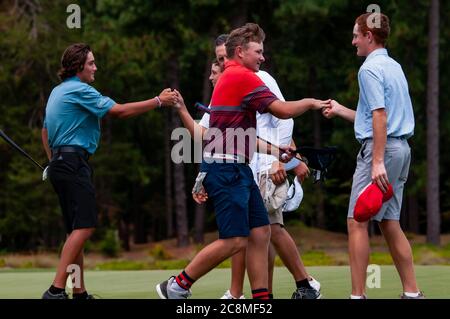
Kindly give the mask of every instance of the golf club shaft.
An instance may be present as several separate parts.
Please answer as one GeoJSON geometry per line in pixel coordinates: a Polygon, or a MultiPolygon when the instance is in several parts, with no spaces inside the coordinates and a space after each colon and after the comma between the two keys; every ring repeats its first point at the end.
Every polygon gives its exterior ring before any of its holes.
{"type": "Polygon", "coordinates": [[[198,102],[196,103],[195,103],[194,107],[209,114],[210,114],[210,109],[206,106],[198,102]]]}
{"type": "MultiPolygon", "coordinates": [[[[278,148],[279,152],[285,153],[284,150],[282,150],[279,146],[275,145],[268,141],[264,139],[259,136],[257,136],[257,139],[260,139],[261,141],[266,143],[272,147],[278,148]]],[[[296,153],[296,155],[292,158],[295,158],[303,162],[305,161],[301,158],[300,154],[296,153]]]]}
{"type": "Polygon", "coordinates": [[[0,131],[0,136],[8,143],[14,148],[21,153],[21,154],[29,159],[37,166],[42,170],[44,170],[44,168],[37,162],[27,153],[12,140],[1,130],[0,131]]]}

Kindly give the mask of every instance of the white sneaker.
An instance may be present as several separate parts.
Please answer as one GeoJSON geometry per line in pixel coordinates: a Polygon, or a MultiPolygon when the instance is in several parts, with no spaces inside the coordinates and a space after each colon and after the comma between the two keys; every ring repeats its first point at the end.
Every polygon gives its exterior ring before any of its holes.
{"type": "Polygon", "coordinates": [[[246,296],[242,295],[238,298],[234,297],[230,292],[230,290],[227,290],[225,293],[220,299],[245,299],[245,297],[246,296]]]}
{"type": "Polygon", "coordinates": [[[308,277],[310,277],[309,282],[310,286],[316,290],[316,291],[320,292],[321,288],[321,286],[320,282],[316,280],[316,279],[311,276],[308,277]]]}
{"type": "Polygon", "coordinates": [[[407,293],[403,292],[400,296],[400,299],[425,299],[425,297],[422,291],[420,291],[414,296],[409,295],[412,293],[407,293]]]}
{"type": "Polygon", "coordinates": [[[177,282],[176,284],[175,276],[173,276],[161,283],[156,286],[156,290],[158,294],[161,299],[186,299],[191,296],[191,290],[186,290],[178,286],[177,282]]]}
{"type": "Polygon", "coordinates": [[[361,300],[368,299],[366,295],[364,294],[362,295],[350,295],[350,298],[348,299],[355,300],[361,300]]]}

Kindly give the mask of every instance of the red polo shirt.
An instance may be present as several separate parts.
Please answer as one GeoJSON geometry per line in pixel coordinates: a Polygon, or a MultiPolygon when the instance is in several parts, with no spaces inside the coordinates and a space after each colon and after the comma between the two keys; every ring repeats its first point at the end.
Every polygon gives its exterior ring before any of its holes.
{"type": "Polygon", "coordinates": [[[225,62],[225,69],[218,81],[214,89],[210,106],[211,110],[210,115],[210,128],[207,133],[209,140],[206,144],[205,151],[213,153],[223,153],[244,156],[248,162],[252,157],[256,143],[256,111],[263,113],[267,113],[267,107],[274,101],[278,99],[265,85],[257,75],[251,70],[233,60],[225,62]]]}

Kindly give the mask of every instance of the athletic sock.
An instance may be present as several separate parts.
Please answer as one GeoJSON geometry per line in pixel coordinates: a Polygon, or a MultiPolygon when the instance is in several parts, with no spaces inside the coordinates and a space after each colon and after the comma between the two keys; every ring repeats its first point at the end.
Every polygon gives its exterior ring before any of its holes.
{"type": "Polygon", "coordinates": [[[190,278],[184,270],[176,277],[176,281],[178,285],[182,288],[186,290],[189,290],[192,285],[195,281],[194,279],[190,278]]]}
{"type": "Polygon", "coordinates": [[[255,299],[269,299],[269,293],[267,288],[262,288],[260,289],[252,290],[252,298],[255,299]]]}
{"type": "Polygon", "coordinates": [[[85,291],[81,293],[73,293],[73,299],[87,299],[88,295],[87,291],[85,291]]]}
{"type": "Polygon", "coordinates": [[[53,285],[52,284],[48,290],[50,293],[54,295],[59,294],[65,291],[65,288],[58,288],[53,285]]]}
{"type": "Polygon", "coordinates": [[[305,279],[297,281],[296,284],[297,288],[303,287],[306,288],[312,288],[309,282],[308,278],[305,278],[305,279]]]}
{"type": "Polygon", "coordinates": [[[350,298],[351,299],[366,299],[364,295],[352,295],[351,293],[350,298]]]}

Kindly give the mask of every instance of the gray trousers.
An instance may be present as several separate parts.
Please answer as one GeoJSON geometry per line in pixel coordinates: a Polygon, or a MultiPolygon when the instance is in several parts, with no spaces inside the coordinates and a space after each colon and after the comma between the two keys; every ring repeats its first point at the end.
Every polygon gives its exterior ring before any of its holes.
{"type": "MultiPolygon", "coordinates": [[[[388,137],[386,142],[384,162],[388,178],[393,187],[394,195],[390,200],[384,203],[378,214],[373,217],[372,220],[381,221],[384,219],[395,220],[399,220],[403,194],[404,186],[407,180],[411,158],[411,152],[407,140],[403,138],[394,138],[388,137]]],[[[353,218],[354,209],[356,201],[360,193],[371,181],[373,139],[368,139],[363,142],[357,157],[357,164],[353,179],[348,214],[347,218],[353,218]]]]}

